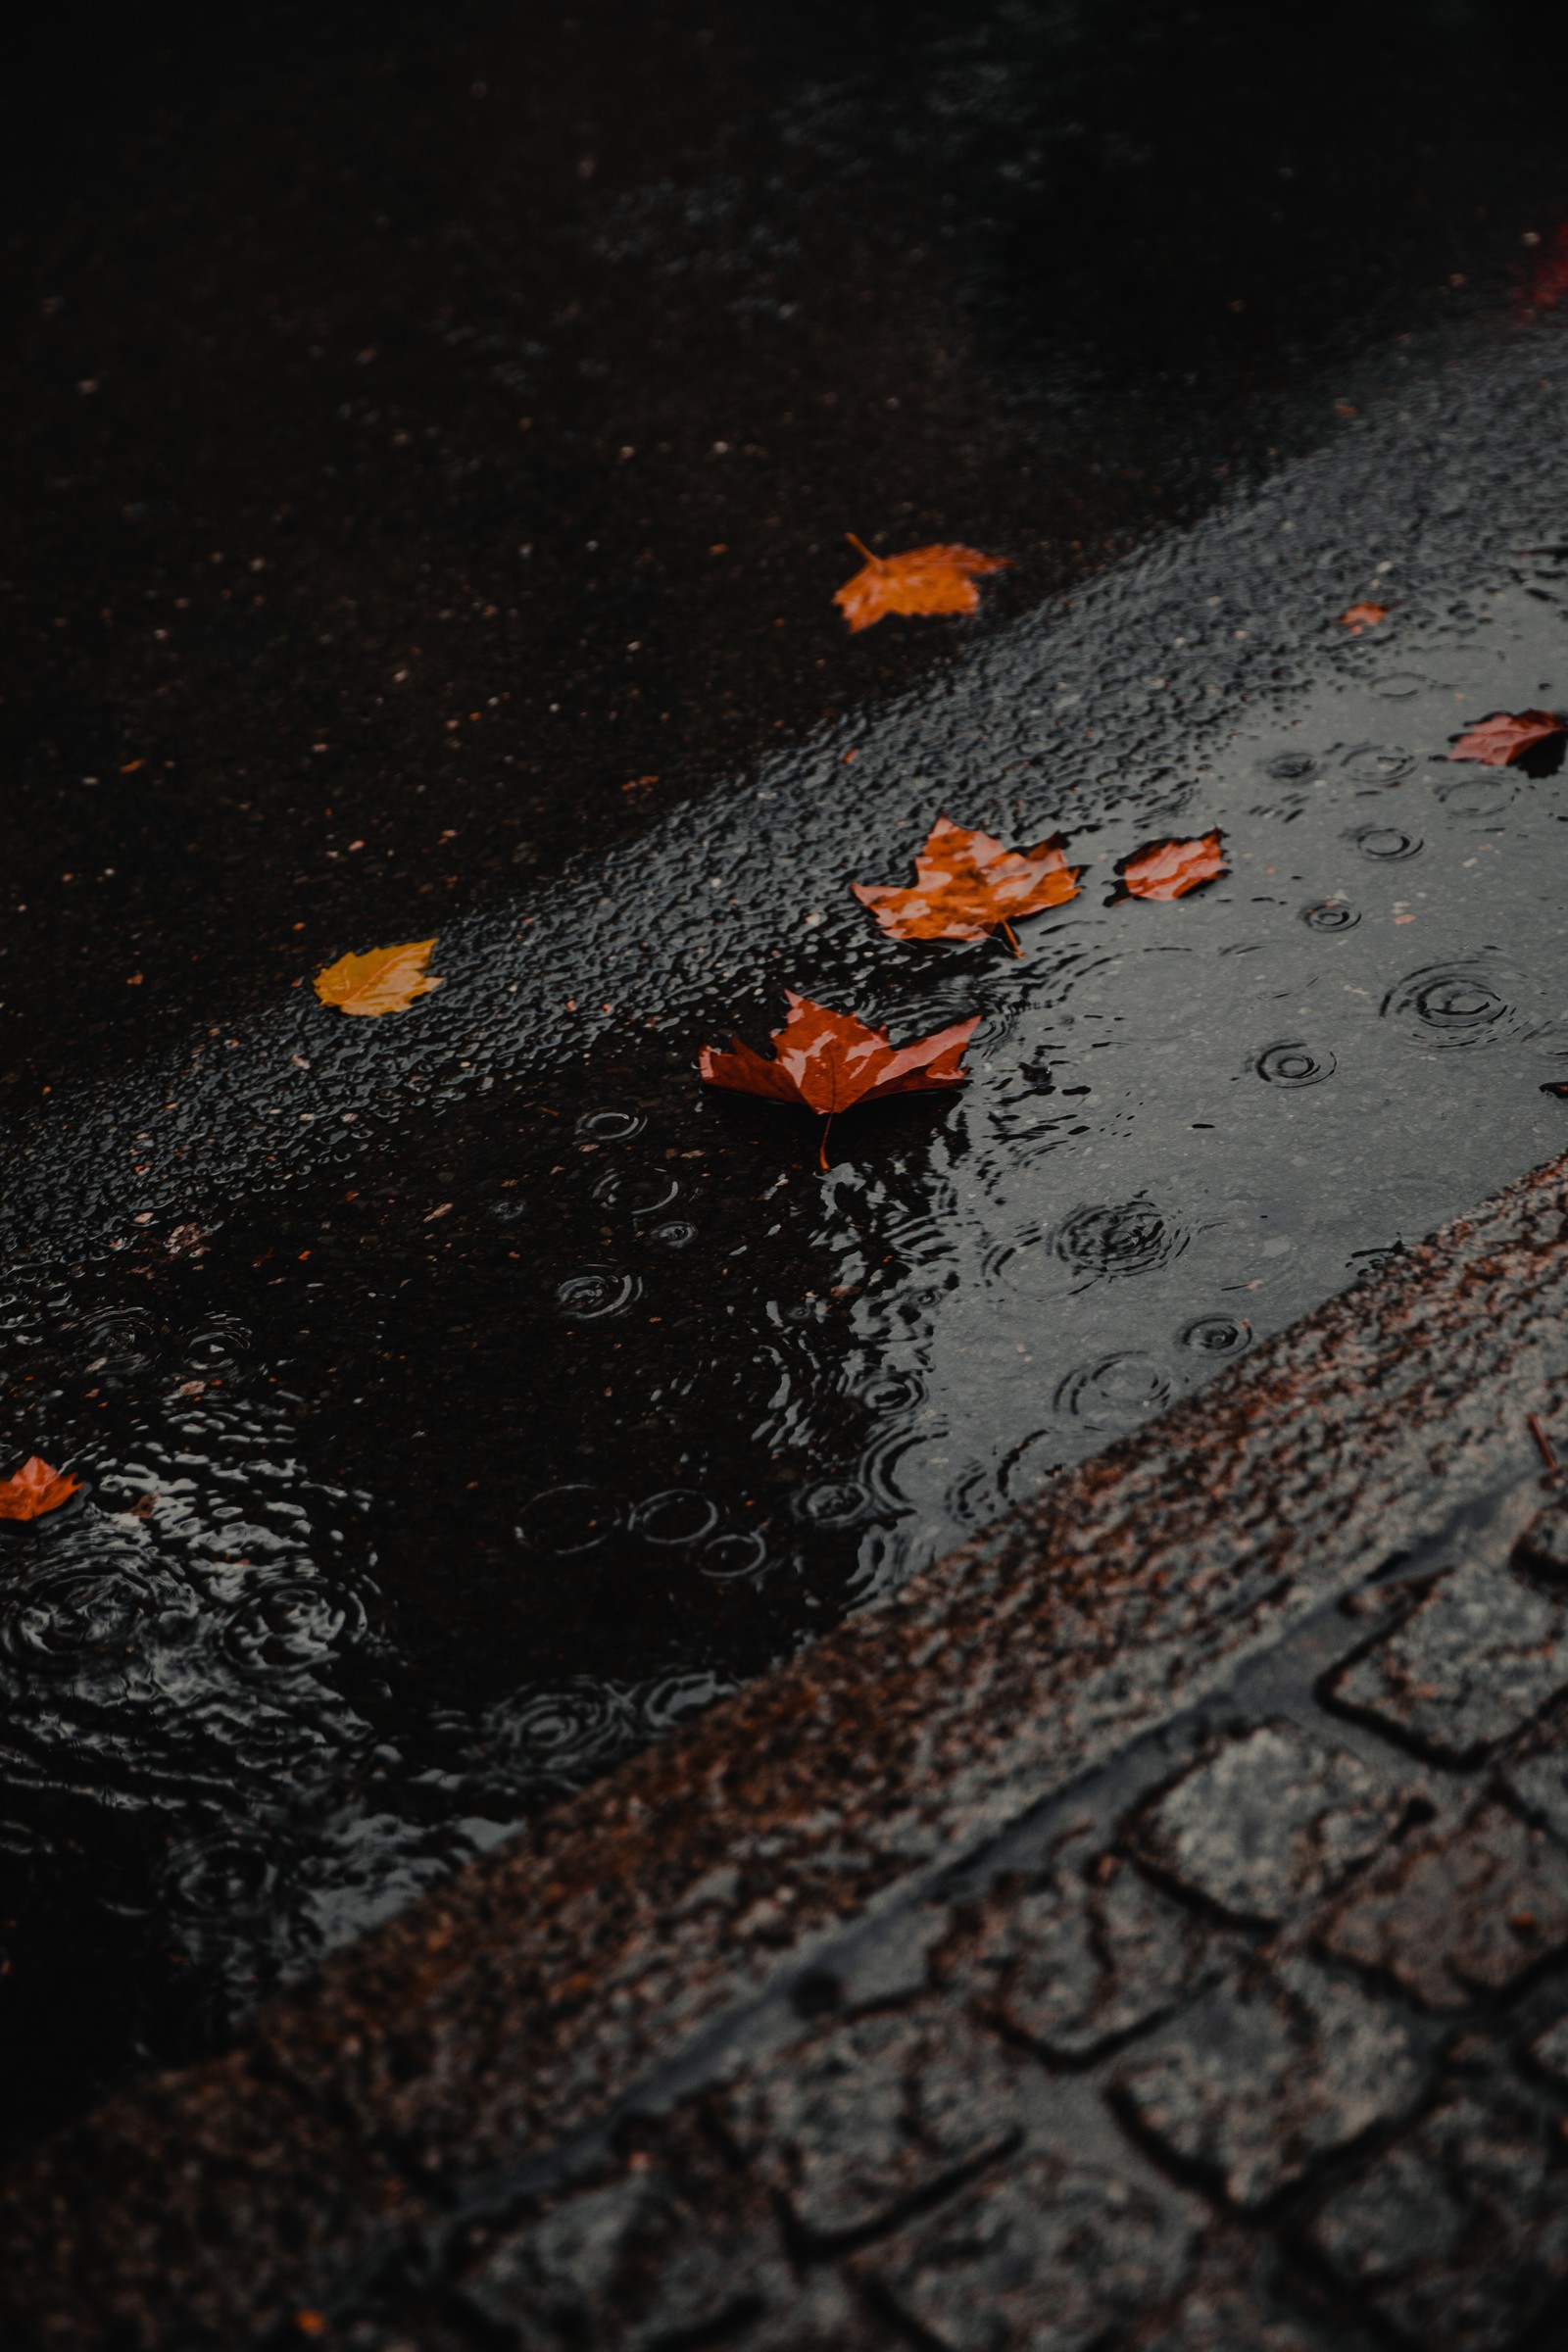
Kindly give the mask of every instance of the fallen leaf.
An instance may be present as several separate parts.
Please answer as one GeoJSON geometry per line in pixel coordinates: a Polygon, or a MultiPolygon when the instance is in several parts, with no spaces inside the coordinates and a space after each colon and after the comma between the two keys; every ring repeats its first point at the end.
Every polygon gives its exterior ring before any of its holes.
{"type": "Polygon", "coordinates": [[[0,1484],[0,1520],[31,1522],[59,1507],[80,1489],[82,1482],[53,1468],[40,1457],[33,1455],[10,1479],[0,1484]]]}
{"type": "Polygon", "coordinates": [[[1117,884],[1106,904],[1114,905],[1131,898],[1171,902],[1229,872],[1220,845],[1224,837],[1218,828],[1199,838],[1167,840],[1148,845],[1116,864],[1117,884]]]}
{"type": "Polygon", "coordinates": [[[1568,733],[1568,720],[1553,712],[1533,709],[1518,713],[1497,712],[1452,739],[1452,748],[1447,756],[1450,760],[1469,760],[1492,766],[1511,765],[1534,747],[1568,733]]]}
{"type": "Polygon", "coordinates": [[[1005,568],[1009,560],[989,557],[962,545],[930,545],[888,558],[877,557],[852,533],[845,536],[866,558],[865,566],[836,592],[833,601],[842,609],[853,632],[862,630],[890,613],[930,614],[975,612],[980,601],[973,577],[1005,568]]]}
{"type": "Polygon", "coordinates": [[[1568,222],[1560,222],[1551,233],[1544,251],[1518,298],[1518,307],[1526,318],[1549,312],[1568,296],[1568,222]]]}
{"type": "MultiPolygon", "coordinates": [[[[765,1057],[736,1038],[728,1052],[703,1047],[699,1058],[700,1075],[707,1084],[806,1106],[827,1120],[859,1102],[918,1091],[942,1090],[961,1085],[968,1074],[960,1067],[963,1051],[978,1024],[978,1015],[897,1049],[886,1032],[785,991],[790,1009],[785,1027],[773,1033],[774,1058],[765,1057]]],[[[826,1167],[826,1125],[818,1160],[826,1167]]]]}
{"type": "Polygon", "coordinates": [[[1367,628],[1375,626],[1387,617],[1390,608],[1370,601],[1355,603],[1339,615],[1342,624],[1347,626],[1352,634],[1360,635],[1367,628]]]}
{"type": "Polygon", "coordinates": [[[313,986],[321,1002],[349,1014],[376,1017],[407,1008],[415,1000],[442,985],[442,979],[428,975],[427,965],[436,941],[430,940],[372,950],[363,955],[347,954],[317,975],[313,986]]]}
{"type": "Polygon", "coordinates": [[[939,815],[915,863],[916,882],[912,888],[853,883],[851,888],[887,933],[899,939],[978,940],[1002,927],[1016,953],[1021,953],[1010,927],[1011,920],[1066,903],[1075,897],[1084,868],[1069,866],[1060,833],[1029,850],[1014,853],[986,832],[961,827],[939,815]]]}

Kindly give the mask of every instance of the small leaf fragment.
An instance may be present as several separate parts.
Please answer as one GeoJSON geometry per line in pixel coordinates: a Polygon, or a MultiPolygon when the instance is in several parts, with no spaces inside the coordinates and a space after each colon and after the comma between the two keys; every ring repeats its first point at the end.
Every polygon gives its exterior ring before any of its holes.
{"type": "Polygon", "coordinates": [[[1173,901],[1229,872],[1221,847],[1224,834],[1217,828],[1199,838],[1171,839],[1150,844],[1118,862],[1115,871],[1117,882],[1106,905],[1115,905],[1132,898],[1155,901],[1173,901]]]}
{"type": "Polygon", "coordinates": [[[1453,738],[1448,760],[1454,761],[1473,761],[1491,766],[1502,766],[1514,763],[1534,748],[1568,733],[1568,719],[1554,712],[1533,709],[1518,713],[1496,712],[1453,738]]]}
{"type": "Polygon", "coordinates": [[[1066,903],[1076,896],[1084,868],[1068,865],[1063,836],[1056,834],[1033,848],[1015,853],[983,831],[965,829],[942,814],[915,859],[916,881],[912,888],[853,883],[853,891],[890,936],[902,939],[979,940],[1022,917],[1066,903]]]}
{"type": "Polygon", "coordinates": [[[444,984],[440,978],[428,974],[428,961],[436,942],[432,940],[374,949],[362,955],[346,954],[316,976],[314,985],[319,1001],[348,1014],[376,1017],[405,1009],[417,999],[444,984]]]}
{"type": "Polygon", "coordinates": [[[833,601],[842,609],[853,632],[861,631],[892,612],[917,615],[973,612],[980,602],[973,578],[1007,567],[1009,559],[990,557],[960,544],[933,544],[888,558],[877,557],[852,534],[845,534],[866,559],[863,568],[836,591],[833,601]]]}
{"type": "Polygon", "coordinates": [[[1359,635],[1367,628],[1376,626],[1387,617],[1390,608],[1372,601],[1364,601],[1352,605],[1339,615],[1341,623],[1348,628],[1351,634],[1359,635]]]}
{"type": "Polygon", "coordinates": [[[32,1522],[59,1507],[80,1489],[82,1482],[65,1473],[56,1470],[41,1457],[35,1455],[28,1458],[11,1478],[0,1484],[0,1519],[23,1523],[32,1522]]]}

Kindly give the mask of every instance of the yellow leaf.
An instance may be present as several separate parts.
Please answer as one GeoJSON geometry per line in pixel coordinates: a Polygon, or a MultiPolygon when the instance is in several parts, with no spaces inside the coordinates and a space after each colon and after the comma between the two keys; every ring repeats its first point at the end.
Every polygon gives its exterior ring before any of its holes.
{"type": "Polygon", "coordinates": [[[442,979],[428,975],[428,960],[436,943],[434,939],[376,949],[362,955],[347,954],[317,975],[314,984],[319,1001],[348,1014],[376,1017],[407,1008],[416,999],[442,985],[442,979]]]}

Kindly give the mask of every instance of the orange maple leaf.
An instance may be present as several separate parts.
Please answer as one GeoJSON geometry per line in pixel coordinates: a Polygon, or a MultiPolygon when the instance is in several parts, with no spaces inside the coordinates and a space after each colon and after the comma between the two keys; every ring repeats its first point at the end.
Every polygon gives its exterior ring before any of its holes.
{"type": "Polygon", "coordinates": [[[853,1015],[831,1011],[786,989],[789,1016],[783,1028],[773,1033],[774,1058],[764,1056],[736,1038],[727,1052],[704,1046],[699,1054],[699,1070],[704,1083],[806,1106],[825,1119],[818,1163],[826,1170],[827,1128],[834,1114],[864,1101],[962,1085],[967,1075],[960,1064],[963,1051],[978,1024],[978,1015],[898,1049],[892,1045],[887,1031],[873,1028],[853,1015]]]}
{"type": "Polygon", "coordinates": [[[82,1482],[65,1473],[56,1470],[38,1455],[28,1458],[10,1479],[0,1484],[0,1520],[31,1522],[59,1507],[80,1489],[82,1482]]]}
{"type": "Polygon", "coordinates": [[[1568,732],[1568,720],[1554,712],[1531,710],[1518,713],[1496,712],[1453,739],[1448,760],[1471,760],[1494,767],[1513,763],[1534,747],[1568,732]]]}
{"type": "Polygon", "coordinates": [[[1067,864],[1063,835],[1056,834],[1029,851],[1013,852],[986,832],[964,829],[943,815],[935,821],[923,850],[916,855],[914,888],[852,883],[855,895],[870,909],[885,932],[899,939],[977,940],[1002,928],[1016,954],[1021,954],[1010,920],[1071,901],[1085,869],[1067,864]]]}
{"type": "Polygon", "coordinates": [[[1171,902],[1229,872],[1220,845],[1224,837],[1218,828],[1200,838],[1163,840],[1144,847],[1116,864],[1115,872],[1118,879],[1107,904],[1112,906],[1131,898],[1171,902]]]}
{"type": "Polygon", "coordinates": [[[318,1000],[349,1014],[376,1017],[407,1008],[415,1000],[444,984],[440,978],[428,975],[427,966],[436,940],[375,949],[362,955],[346,954],[316,976],[314,984],[318,1000]]]}
{"type": "Polygon", "coordinates": [[[866,560],[864,566],[836,592],[833,600],[843,611],[853,632],[858,632],[890,613],[922,614],[969,612],[978,609],[979,597],[973,577],[1005,568],[1010,560],[989,557],[962,545],[930,545],[888,558],[877,557],[853,533],[845,535],[866,560]]]}
{"type": "Polygon", "coordinates": [[[1366,628],[1375,626],[1386,618],[1391,608],[1370,601],[1355,603],[1339,615],[1342,624],[1349,628],[1352,634],[1360,634],[1366,628]]]}

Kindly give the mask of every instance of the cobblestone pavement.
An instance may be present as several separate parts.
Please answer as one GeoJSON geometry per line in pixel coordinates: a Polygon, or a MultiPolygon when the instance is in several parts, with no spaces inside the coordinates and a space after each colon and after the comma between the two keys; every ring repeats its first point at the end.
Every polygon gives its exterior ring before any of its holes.
{"type": "Polygon", "coordinates": [[[673,2352],[720,2341],[750,2352],[908,2345],[958,2352],[1327,2352],[1327,2346],[1556,2352],[1568,2309],[1568,1495],[1544,1474],[1529,1430],[1568,1416],[1564,1163],[1556,1162],[1250,1357],[1142,1439],[1086,1464],[1044,1499],[662,1748],[643,1756],[256,2015],[225,2057],[127,2091],[9,2177],[0,2223],[0,2341],[52,2348],[340,2344],[358,2352],[673,2352]]]}
{"type": "Polygon", "coordinates": [[[361,2352],[425,2345],[657,2346],[724,2340],[756,2352],[909,2343],[958,2352],[1284,2352],[1392,2341],[1460,2352],[1561,2344],[1568,2285],[1568,1618],[1561,1562],[1568,1505],[1524,1482],[1320,1612],[1205,1704],[1145,1740],[941,1889],[833,1950],[708,2062],[706,2079],[670,2099],[645,2098],[546,2192],[478,2212],[341,2336],[361,2352]]]}

